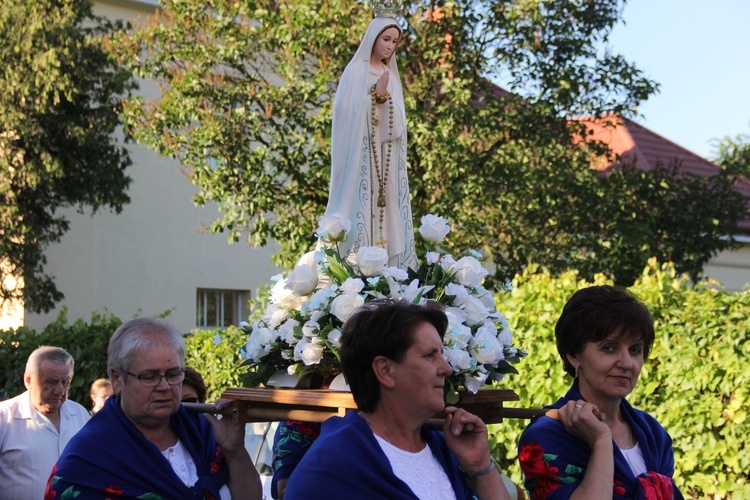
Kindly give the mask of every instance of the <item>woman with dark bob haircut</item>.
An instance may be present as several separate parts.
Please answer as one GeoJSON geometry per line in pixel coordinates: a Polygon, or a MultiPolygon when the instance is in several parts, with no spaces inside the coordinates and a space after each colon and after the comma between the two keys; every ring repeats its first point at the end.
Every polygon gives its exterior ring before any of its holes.
{"type": "Polygon", "coordinates": [[[344,417],[331,417],[323,423],[320,435],[289,478],[285,496],[287,500],[321,498],[429,498],[434,499],[509,498],[500,474],[490,456],[486,426],[480,418],[464,410],[444,405],[444,380],[453,370],[442,355],[442,338],[448,326],[447,318],[438,304],[421,305],[384,299],[369,302],[355,312],[344,325],[341,340],[341,366],[359,410],[350,412],[344,417]],[[445,410],[443,433],[429,430],[425,425],[426,420],[445,410]]]}
{"type": "Polygon", "coordinates": [[[574,378],[572,388],[551,407],[558,410],[557,417],[543,416],[533,420],[521,436],[519,455],[525,486],[533,499],[603,498],[628,499],[683,499],[673,480],[674,458],[671,437],[653,417],[632,407],[625,398],[632,392],[654,341],[653,319],[646,306],[627,289],[610,286],[592,286],[576,291],[565,305],[555,328],[556,342],[565,372],[574,378]]]}

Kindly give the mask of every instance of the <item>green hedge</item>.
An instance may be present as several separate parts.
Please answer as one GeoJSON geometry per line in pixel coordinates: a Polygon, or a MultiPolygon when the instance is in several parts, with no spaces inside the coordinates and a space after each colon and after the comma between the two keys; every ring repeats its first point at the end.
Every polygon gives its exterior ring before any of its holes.
{"type": "Polygon", "coordinates": [[[186,365],[191,366],[200,372],[208,389],[207,401],[213,401],[218,398],[227,387],[243,387],[242,379],[245,369],[240,367],[242,360],[239,353],[241,348],[247,340],[240,330],[234,326],[227,329],[207,330],[194,330],[186,339],[186,365]],[[217,344],[216,340],[221,340],[217,344]]]}
{"type": "Polygon", "coordinates": [[[23,327],[16,330],[0,331],[0,400],[11,398],[25,391],[23,376],[28,357],[34,349],[42,345],[58,346],[65,349],[75,358],[75,371],[68,397],[88,408],[92,407],[89,393],[91,383],[98,378],[107,376],[106,366],[107,362],[107,347],[111,335],[122,322],[119,318],[109,313],[94,313],[89,323],[79,319],[72,324],[68,324],[67,310],[63,309],[57,319],[38,333],[33,330],[23,327]]]}
{"type": "MultiPolygon", "coordinates": [[[[750,330],[750,292],[729,293],[713,282],[693,286],[676,276],[672,268],[651,263],[631,290],[645,302],[654,316],[657,336],[652,352],[642,371],[637,387],[628,399],[632,404],[656,417],[673,437],[676,466],[675,481],[688,498],[750,498],[750,448],[745,445],[750,429],[748,414],[748,389],[750,378],[750,345],[747,341],[750,330]]],[[[532,269],[516,279],[514,292],[500,295],[499,309],[506,314],[515,333],[515,344],[529,351],[529,356],[517,365],[520,374],[507,377],[503,385],[518,392],[520,401],[511,405],[522,407],[539,407],[552,403],[567,390],[572,380],[564,372],[555,347],[554,326],[565,302],[575,290],[588,285],[610,283],[600,276],[592,283],[581,281],[574,272],[555,278],[537,269],[532,269]]],[[[491,428],[493,450],[510,477],[518,483],[521,479],[517,458],[516,443],[527,421],[508,420],[491,428]]]]}
{"type": "MultiPolygon", "coordinates": [[[[748,414],[748,387],[750,383],[750,345],[746,341],[750,327],[750,292],[730,293],[715,284],[708,283],[693,287],[675,275],[669,266],[658,267],[653,261],[632,289],[648,306],[656,320],[657,339],[634,392],[629,399],[631,403],[655,416],[673,436],[676,459],[676,481],[687,497],[750,498],[750,447],[745,446],[745,436],[750,433],[748,414]]],[[[516,335],[515,344],[529,351],[529,356],[517,365],[520,374],[507,376],[503,384],[519,393],[520,401],[511,405],[521,407],[539,407],[551,403],[566,391],[572,380],[564,373],[555,348],[554,326],[565,302],[575,290],[588,285],[608,283],[602,276],[590,283],[579,280],[574,272],[555,277],[533,267],[515,280],[513,292],[499,295],[499,309],[505,313],[516,335]]],[[[67,349],[76,358],[76,372],[71,389],[71,398],[89,407],[88,389],[93,380],[106,374],[106,349],[110,336],[122,321],[110,314],[94,314],[89,324],[80,320],[70,325],[64,310],[57,320],[38,334],[28,329],[0,332],[0,399],[11,398],[24,390],[22,377],[28,355],[39,345],[56,345],[67,349]]],[[[186,363],[202,372],[209,390],[209,400],[216,399],[226,387],[241,386],[244,373],[238,352],[247,339],[237,328],[224,330],[196,330],[187,337],[186,363]],[[217,334],[222,338],[220,343],[213,342],[217,334]]],[[[515,445],[527,421],[511,419],[490,428],[493,451],[502,467],[514,481],[521,482],[515,445]]]]}

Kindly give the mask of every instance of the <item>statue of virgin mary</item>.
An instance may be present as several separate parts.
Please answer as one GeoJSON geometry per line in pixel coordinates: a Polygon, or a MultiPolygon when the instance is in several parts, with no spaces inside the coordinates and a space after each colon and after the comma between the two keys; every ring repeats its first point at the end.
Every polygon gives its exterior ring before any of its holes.
{"type": "Polygon", "coordinates": [[[401,38],[401,28],[393,18],[377,16],[372,20],[357,51],[343,72],[334,100],[332,130],[332,163],[330,188],[326,214],[340,213],[351,220],[352,228],[347,239],[340,247],[341,256],[365,246],[380,246],[387,250],[389,258],[388,265],[404,269],[417,267],[406,158],[407,144],[406,120],[402,87],[395,56],[395,50],[401,38]]]}

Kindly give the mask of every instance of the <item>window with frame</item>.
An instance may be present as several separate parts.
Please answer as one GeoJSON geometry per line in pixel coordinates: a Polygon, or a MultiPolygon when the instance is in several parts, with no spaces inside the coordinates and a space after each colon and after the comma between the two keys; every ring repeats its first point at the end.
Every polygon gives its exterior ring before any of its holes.
{"type": "Polygon", "coordinates": [[[250,292],[246,290],[197,289],[196,320],[196,324],[198,328],[225,328],[231,325],[239,325],[240,322],[246,320],[248,312],[247,304],[250,298],[250,292]]]}

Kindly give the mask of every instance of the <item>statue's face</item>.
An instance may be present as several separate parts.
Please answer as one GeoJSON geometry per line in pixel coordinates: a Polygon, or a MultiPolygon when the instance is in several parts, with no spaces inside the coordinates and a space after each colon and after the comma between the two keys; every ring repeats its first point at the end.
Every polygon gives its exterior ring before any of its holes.
{"type": "Polygon", "coordinates": [[[372,58],[376,60],[387,61],[391,56],[395,50],[400,39],[400,31],[395,27],[389,27],[382,32],[377,38],[372,50],[372,58]]]}

